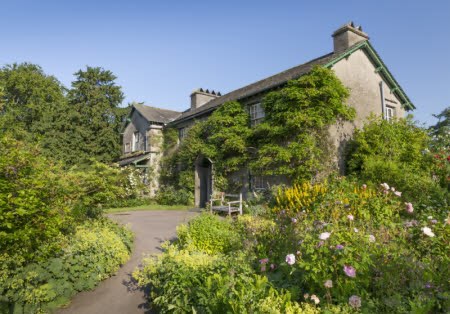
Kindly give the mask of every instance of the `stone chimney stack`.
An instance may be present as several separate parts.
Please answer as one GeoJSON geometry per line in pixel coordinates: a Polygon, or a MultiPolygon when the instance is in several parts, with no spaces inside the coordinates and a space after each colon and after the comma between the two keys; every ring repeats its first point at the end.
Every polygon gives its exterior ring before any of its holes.
{"type": "Polygon", "coordinates": [[[334,52],[339,53],[344,51],[355,44],[362,41],[368,40],[369,38],[368,34],[364,33],[361,26],[355,27],[354,22],[349,22],[341,27],[337,30],[332,35],[334,42],[334,52]]]}
{"type": "Polygon", "coordinates": [[[210,92],[208,89],[204,90],[201,88],[196,90],[190,95],[191,99],[191,110],[193,110],[202,106],[213,99],[217,98],[221,96],[221,92],[216,92],[213,90],[210,92]]]}

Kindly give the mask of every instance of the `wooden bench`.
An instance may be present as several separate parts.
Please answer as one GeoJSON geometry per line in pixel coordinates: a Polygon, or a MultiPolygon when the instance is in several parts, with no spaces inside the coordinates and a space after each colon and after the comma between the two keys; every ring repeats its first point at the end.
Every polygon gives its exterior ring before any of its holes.
{"type": "Polygon", "coordinates": [[[231,213],[238,212],[242,215],[242,193],[238,194],[226,194],[223,192],[219,192],[212,195],[210,201],[210,211],[226,212],[229,216],[231,213]]]}

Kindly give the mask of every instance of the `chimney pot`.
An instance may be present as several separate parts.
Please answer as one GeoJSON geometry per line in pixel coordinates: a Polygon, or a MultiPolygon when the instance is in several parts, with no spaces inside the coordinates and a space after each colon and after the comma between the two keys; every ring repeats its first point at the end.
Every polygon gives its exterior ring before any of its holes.
{"type": "Polygon", "coordinates": [[[364,41],[369,39],[368,35],[362,31],[362,26],[356,27],[352,21],[342,26],[333,33],[334,51],[335,53],[339,53],[344,51],[355,44],[359,42],[364,41]]]}
{"type": "Polygon", "coordinates": [[[199,88],[192,93],[190,97],[191,97],[191,110],[197,109],[210,101],[220,96],[221,96],[219,91],[217,93],[213,90],[209,91],[209,89],[204,90],[203,88],[199,88]]]}

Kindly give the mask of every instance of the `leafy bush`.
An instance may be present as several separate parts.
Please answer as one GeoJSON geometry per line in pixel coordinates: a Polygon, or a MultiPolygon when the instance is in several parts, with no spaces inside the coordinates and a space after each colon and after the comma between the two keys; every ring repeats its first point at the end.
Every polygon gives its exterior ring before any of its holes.
{"type": "Polygon", "coordinates": [[[361,130],[357,130],[349,150],[349,155],[347,160],[349,173],[356,175],[359,179],[365,182],[388,182],[398,188],[412,201],[423,204],[425,207],[431,203],[442,207],[448,206],[449,198],[445,180],[447,176],[443,174],[446,165],[440,169],[436,163],[437,159],[433,157],[429,149],[432,142],[426,131],[415,124],[410,118],[388,121],[373,117],[361,130]]]}
{"type": "Polygon", "coordinates": [[[240,239],[238,233],[233,228],[231,221],[218,218],[218,216],[208,213],[204,213],[199,216],[189,221],[188,225],[181,225],[177,227],[177,235],[180,246],[188,249],[208,253],[206,254],[226,253],[239,247],[240,243],[240,239]]]}
{"type": "Polygon", "coordinates": [[[158,204],[165,205],[193,205],[194,201],[193,193],[189,191],[182,189],[178,190],[171,186],[162,187],[156,194],[155,199],[158,204]]]}
{"type": "MultiPolygon", "coordinates": [[[[64,234],[69,232],[72,227],[69,204],[65,200],[67,195],[61,187],[61,169],[56,165],[50,163],[41,156],[37,146],[27,145],[22,142],[16,141],[4,134],[0,139],[0,253],[15,254],[20,254],[29,259],[33,259],[33,252],[39,249],[45,255],[41,247],[43,243],[48,243],[64,234]]],[[[49,253],[59,248],[55,242],[54,246],[50,244],[45,246],[49,253]]]]}
{"type": "Polygon", "coordinates": [[[73,237],[61,237],[57,242],[62,249],[50,258],[38,262],[30,263],[21,255],[3,253],[0,257],[0,313],[9,309],[10,313],[42,313],[68,302],[76,292],[93,289],[98,282],[110,276],[123,264],[128,260],[132,242],[132,236],[131,232],[113,223],[105,221],[88,222],[78,227],[73,237]]]}

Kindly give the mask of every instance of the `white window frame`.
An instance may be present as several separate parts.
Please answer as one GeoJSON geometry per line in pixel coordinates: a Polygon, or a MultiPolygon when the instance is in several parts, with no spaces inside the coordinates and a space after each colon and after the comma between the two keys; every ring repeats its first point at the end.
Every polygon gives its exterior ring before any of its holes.
{"type": "Polygon", "coordinates": [[[129,153],[130,151],[131,146],[129,142],[125,143],[124,149],[124,153],[129,153]]]}
{"type": "Polygon", "coordinates": [[[387,105],[386,104],[385,111],[385,118],[387,121],[391,121],[396,115],[395,107],[387,105]]]}
{"type": "Polygon", "coordinates": [[[254,127],[259,124],[264,120],[265,114],[264,110],[261,104],[262,103],[255,103],[250,105],[249,104],[250,123],[252,127],[254,127]]]}
{"type": "Polygon", "coordinates": [[[181,128],[177,131],[179,131],[179,140],[182,141],[187,135],[187,131],[188,131],[186,127],[182,127],[184,128],[181,128]]]}
{"type": "Polygon", "coordinates": [[[140,135],[139,131],[134,131],[132,139],[133,139],[132,144],[132,151],[134,152],[139,150],[140,139],[140,135]]]}

